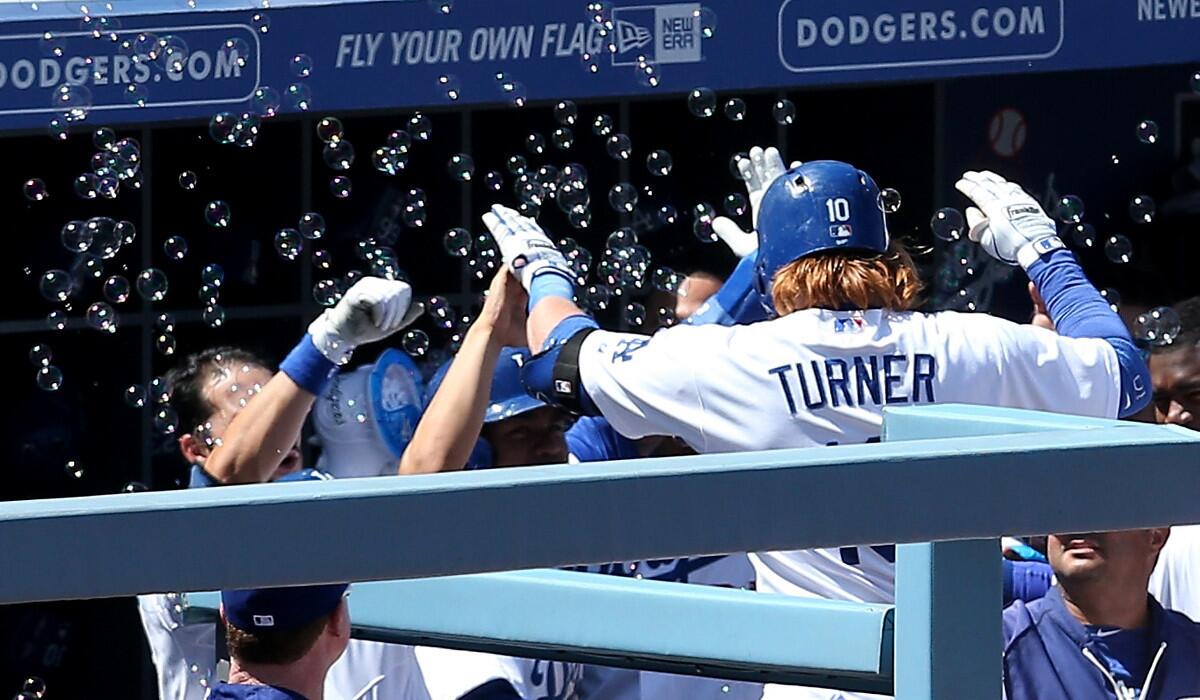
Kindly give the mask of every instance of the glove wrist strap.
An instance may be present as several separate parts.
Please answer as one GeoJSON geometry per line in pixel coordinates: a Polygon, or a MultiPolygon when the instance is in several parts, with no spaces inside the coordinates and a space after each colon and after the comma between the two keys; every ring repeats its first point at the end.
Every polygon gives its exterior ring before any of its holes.
{"type": "Polygon", "coordinates": [[[343,365],[348,363],[356,346],[344,340],[324,314],[317,318],[310,324],[308,331],[314,346],[324,358],[335,365],[343,365]]]}
{"type": "Polygon", "coordinates": [[[324,355],[317,347],[311,334],[306,334],[282,362],[279,369],[299,386],[315,396],[322,396],[339,367],[324,355]]]}
{"type": "Polygon", "coordinates": [[[1064,249],[1065,245],[1057,235],[1049,235],[1030,242],[1021,247],[1017,252],[1017,261],[1023,269],[1027,269],[1042,256],[1059,249],[1064,249]]]}

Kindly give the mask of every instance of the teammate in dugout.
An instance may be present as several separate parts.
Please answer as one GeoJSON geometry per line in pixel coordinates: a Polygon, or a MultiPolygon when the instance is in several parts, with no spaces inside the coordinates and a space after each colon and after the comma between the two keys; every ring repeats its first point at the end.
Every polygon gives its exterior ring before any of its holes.
{"type": "MultiPolygon", "coordinates": [[[[299,447],[302,427],[318,396],[325,395],[339,368],[348,362],[356,347],[385,338],[409,324],[420,312],[420,306],[411,304],[411,290],[406,283],[366,277],[355,284],[335,307],[327,310],[309,326],[309,331],[272,375],[265,362],[243,350],[225,347],[195,354],[168,375],[173,387],[172,401],[188,431],[179,435],[179,451],[192,466],[190,488],[332,477],[313,470],[302,469],[299,447]]],[[[168,595],[139,595],[139,608],[158,676],[162,700],[203,700],[215,658],[215,637],[212,625],[182,625],[173,612],[175,601],[168,595]]],[[[428,700],[411,647],[353,640],[326,677],[324,696],[330,700],[383,697],[428,700]]]]}
{"type": "MultiPolygon", "coordinates": [[[[675,434],[700,453],[816,446],[878,441],[885,406],[933,403],[974,403],[1107,417],[1137,414],[1149,401],[1149,372],[1123,324],[1089,282],[1058,236],[1053,222],[1023,189],[989,172],[967,172],[955,186],[977,205],[967,210],[971,238],[998,260],[1023,267],[1040,293],[1058,333],[981,314],[913,312],[922,284],[905,248],[890,238],[877,186],[868,174],[844,162],[816,161],[786,170],[777,151],[756,149],[742,165],[755,209],[758,249],[753,278],[771,320],[738,326],[679,326],[648,336],[603,331],[573,303],[571,268],[536,223],[498,205],[483,217],[508,265],[530,293],[529,345],[544,351],[524,367],[524,383],[535,394],[586,415],[602,415],[623,435],[675,434]]],[[[759,590],[802,596],[889,603],[894,595],[893,548],[879,546],[752,554],[759,590]]],[[[804,692],[768,686],[764,697],[805,697],[804,692]]]]}
{"type": "MultiPolygon", "coordinates": [[[[624,459],[660,453],[668,441],[653,439],[636,443],[616,433],[602,417],[584,417],[573,424],[568,412],[525,393],[519,373],[530,352],[515,346],[524,343],[526,293],[505,269],[493,279],[480,315],[468,331],[456,357],[440,369],[430,383],[428,405],[401,460],[401,474],[412,474],[469,469],[527,466],[624,459]]],[[[564,700],[581,697],[591,700],[655,700],[719,698],[756,699],[761,695],[760,685],[520,658],[419,646],[415,651],[432,700],[564,700]]],[[[752,585],[753,571],[745,555],[736,555],[598,565],[579,570],[673,581],[742,587],[752,585]]]]}

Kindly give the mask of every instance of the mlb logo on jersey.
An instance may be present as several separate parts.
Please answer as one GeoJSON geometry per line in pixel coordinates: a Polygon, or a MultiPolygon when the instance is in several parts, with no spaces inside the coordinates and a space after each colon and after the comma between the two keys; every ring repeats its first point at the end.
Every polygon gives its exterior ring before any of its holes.
{"type": "Polygon", "coordinates": [[[849,224],[838,224],[830,226],[830,237],[840,242],[844,239],[850,238],[853,234],[852,226],[849,224]]]}
{"type": "Polygon", "coordinates": [[[834,327],[835,333],[854,333],[861,332],[865,325],[863,319],[855,317],[850,318],[842,318],[834,319],[834,327]]]}
{"type": "Polygon", "coordinates": [[[639,56],[659,64],[697,62],[702,60],[701,41],[700,5],[691,3],[614,8],[613,15],[616,49],[612,59],[613,65],[637,65],[639,56]]]}

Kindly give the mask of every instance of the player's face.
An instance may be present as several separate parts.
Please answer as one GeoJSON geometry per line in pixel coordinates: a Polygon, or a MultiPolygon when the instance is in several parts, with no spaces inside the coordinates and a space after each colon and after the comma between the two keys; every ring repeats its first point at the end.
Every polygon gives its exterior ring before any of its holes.
{"type": "Polygon", "coordinates": [[[566,463],[568,455],[564,433],[571,424],[570,416],[562,410],[550,406],[529,411],[507,419],[486,425],[484,434],[493,448],[493,462],[496,467],[528,466],[566,463]]]}
{"type": "Polygon", "coordinates": [[[1119,581],[1137,581],[1149,576],[1154,566],[1158,552],[1165,542],[1169,529],[1160,528],[1100,533],[1073,533],[1049,535],[1047,545],[1047,556],[1056,576],[1066,583],[1104,580],[1119,581]]]}
{"type": "Polygon", "coordinates": [[[1152,355],[1150,361],[1156,417],[1157,422],[1180,425],[1200,431],[1200,349],[1193,347],[1173,352],[1152,355]]]}
{"type": "MultiPolygon", "coordinates": [[[[235,367],[228,367],[228,372],[224,373],[205,388],[205,396],[214,410],[207,420],[209,424],[208,433],[215,444],[219,444],[229,424],[238,413],[255,398],[261,389],[272,377],[271,372],[265,368],[253,365],[243,365],[235,367]]],[[[280,463],[272,476],[271,481],[301,468],[301,455],[299,449],[301,435],[297,433],[292,448],[279,455],[280,463]]]]}

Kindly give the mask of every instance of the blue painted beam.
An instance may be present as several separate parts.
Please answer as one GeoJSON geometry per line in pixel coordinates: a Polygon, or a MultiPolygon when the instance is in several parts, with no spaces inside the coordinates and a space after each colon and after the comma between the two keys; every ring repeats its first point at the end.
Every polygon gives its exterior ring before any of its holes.
{"type": "Polygon", "coordinates": [[[0,508],[0,550],[25,573],[0,580],[0,603],[116,596],[144,592],[405,578],[737,551],[977,538],[1072,529],[1107,530],[1199,521],[1200,439],[1188,430],[1133,424],[1118,430],[1083,430],[782,451],[318,483],[257,485],[202,490],[4,503],[0,508]],[[1052,476],[1072,486],[1073,499],[1063,500],[1051,489],[1028,488],[1052,476]],[[1129,502],[1154,502],[1154,509],[1128,509],[1129,502]],[[712,527],[713,512],[725,515],[720,527],[712,527]]]}
{"type": "MultiPolygon", "coordinates": [[[[891,693],[892,606],[801,599],[738,590],[553,570],[529,571],[355,584],[350,600],[355,637],[379,641],[437,646],[745,680],[811,684],[850,690],[891,693]]],[[[188,594],[188,619],[214,619],[219,599],[215,593],[188,594]]]]}

